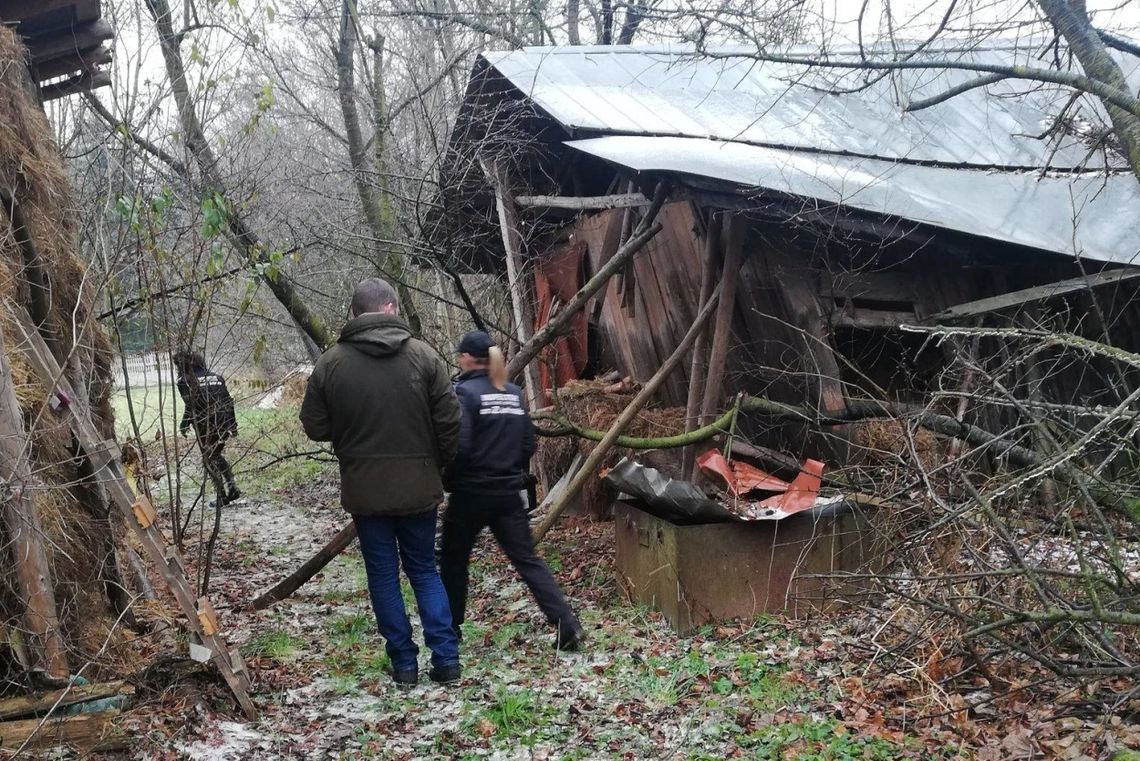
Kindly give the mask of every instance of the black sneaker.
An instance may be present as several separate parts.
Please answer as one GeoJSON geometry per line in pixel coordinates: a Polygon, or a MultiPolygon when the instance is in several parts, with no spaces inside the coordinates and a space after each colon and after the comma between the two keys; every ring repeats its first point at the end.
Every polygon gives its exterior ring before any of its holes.
{"type": "Polygon", "coordinates": [[[567,633],[559,632],[553,644],[555,649],[564,652],[574,652],[580,650],[586,635],[582,629],[578,629],[567,633]]]}
{"type": "Polygon", "coordinates": [[[432,681],[441,684],[448,684],[458,682],[461,677],[461,668],[459,664],[445,666],[433,666],[429,672],[429,676],[432,681]]]}
{"type": "Polygon", "coordinates": [[[418,669],[414,668],[403,670],[392,670],[391,673],[393,680],[398,686],[405,688],[410,688],[415,686],[418,682],[418,669]]]}

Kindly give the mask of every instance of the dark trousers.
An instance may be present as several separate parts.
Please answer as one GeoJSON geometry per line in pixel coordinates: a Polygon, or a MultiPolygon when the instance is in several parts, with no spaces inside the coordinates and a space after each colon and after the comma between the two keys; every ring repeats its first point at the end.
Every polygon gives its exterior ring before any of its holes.
{"type": "Polygon", "coordinates": [[[354,516],[367,575],[371,600],[379,631],[385,640],[387,654],[395,671],[416,669],[418,652],[400,588],[399,569],[401,564],[414,593],[426,643],[432,652],[433,666],[447,666],[459,663],[458,639],[453,629],[446,595],[436,567],[434,546],[437,510],[433,509],[427,512],[410,516],[354,516]]]}
{"type": "Polygon", "coordinates": [[[530,528],[521,497],[516,493],[504,495],[451,494],[443,522],[443,533],[440,554],[440,574],[449,599],[453,621],[456,627],[464,621],[469,582],[468,567],[471,551],[482,529],[489,526],[495,539],[529,589],[548,621],[558,627],[560,638],[566,639],[580,631],[581,627],[547,565],[536,553],[530,528]]]}
{"type": "Polygon", "coordinates": [[[228,492],[236,490],[236,482],[230,465],[224,456],[224,449],[226,442],[226,438],[221,436],[199,433],[198,440],[202,451],[204,466],[215,487],[218,497],[224,500],[228,492]]]}

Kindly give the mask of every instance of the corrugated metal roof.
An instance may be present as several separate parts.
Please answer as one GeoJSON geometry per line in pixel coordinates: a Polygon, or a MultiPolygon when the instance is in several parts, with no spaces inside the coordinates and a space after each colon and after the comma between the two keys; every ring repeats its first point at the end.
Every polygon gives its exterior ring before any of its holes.
{"type": "Polygon", "coordinates": [[[804,198],[812,208],[841,205],[1025,246],[1122,264],[1140,264],[1140,225],[1134,224],[1140,205],[1140,185],[1131,174],[1039,177],[1039,173],[942,168],[881,160],[784,150],[715,140],[673,137],[612,136],[568,142],[574,148],[637,171],[666,171],[718,179],[738,185],[773,190],[804,198]]]}
{"type": "MultiPolygon", "coordinates": [[[[773,147],[793,147],[917,162],[995,167],[1053,167],[1066,169],[1103,166],[1102,157],[1073,135],[1062,137],[1059,144],[1035,138],[1048,128],[1073,92],[1065,87],[1008,79],[983,89],[973,89],[926,110],[905,114],[901,104],[945,92],[949,87],[974,79],[979,73],[959,70],[910,70],[893,72],[864,87],[868,72],[842,72],[752,60],[741,47],[710,50],[715,57],[693,55],[693,48],[604,47],[536,48],[484,54],[486,61],[575,136],[610,134],[712,138],[773,147]],[[858,86],[858,91],[835,95],[834,89],[858,86]]],[[[992,65],[1031,64],[1030,46],[1022,43],[1020,50],[1010,47],[964,50],[946,46],[919,54],[940,61],[950,60],[992,65]]],[[[1068,112],[1076,122],[1104,122],[1096,99],[1086,96],[1068,112]]],[[[1140,89],[1140,60],[1121,59],[1134,88],[1140,89]]],[[[850,58],[856,51],[832,53],[834,59],[850,58]]]]}

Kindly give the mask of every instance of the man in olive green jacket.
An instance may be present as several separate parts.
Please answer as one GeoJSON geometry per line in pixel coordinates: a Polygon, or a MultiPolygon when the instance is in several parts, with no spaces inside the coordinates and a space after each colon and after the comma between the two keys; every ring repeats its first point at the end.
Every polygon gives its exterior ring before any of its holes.
{"type": "Polygon", "coordinates": [[[441,472],[455,457],[460,429],[460,410],[445,364],[429,346],[415,338],[399,315],[396,293],[387,282],[374,278],[361,282],[354,291],[349,316],[337,343],[319,359],[309,380],[300,415],[306,434],[315,441],[331,441],[340,465],[342,507],[351,514],[356,525],[365,562],[373,608],[398,685],[414,685],[418,679],[417,650],[401,593],[398,574],[400,560],[415,594],[427,644],[432,652],[431,678],[439,683],[459,680],[458,640],[452,626],[447,598],[436,568],[434,548],[437,507],[443,496],[441,472]]]}

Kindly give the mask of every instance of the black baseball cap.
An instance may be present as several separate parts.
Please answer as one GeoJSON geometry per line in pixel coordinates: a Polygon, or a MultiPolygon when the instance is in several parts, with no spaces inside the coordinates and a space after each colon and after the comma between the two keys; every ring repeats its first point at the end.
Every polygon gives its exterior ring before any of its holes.
{"type": "Polygon", "coordinates": [[[458,343],[456,354],[467,354],[477,358],[489,358],[489,349],[495,345],[495,343],[489,334],[483,331],[477,330],[467,332],[458,343]]]}

